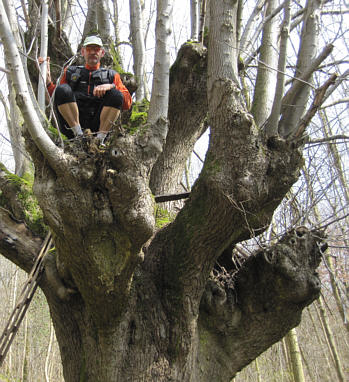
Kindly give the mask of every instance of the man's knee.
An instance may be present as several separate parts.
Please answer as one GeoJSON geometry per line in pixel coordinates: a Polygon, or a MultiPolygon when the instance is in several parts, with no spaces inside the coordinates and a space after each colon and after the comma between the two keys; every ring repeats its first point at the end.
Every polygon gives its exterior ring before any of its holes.
{"type": "Polygon", "coordinates": [[[76,102],[74,94],[71,88],[68,84],[61,84],[56,87],[55,94],[55,102],[58,106],[59,105],[72,102],[76,102]]]}
{"type": "Polygon", "coordinates": [[[103,106],[108,106],[116,108],[120,110],[122,109],[123,101],[124,98],[122,93],[118,90],[114,88],[110,90],[106,93],[104,103],[103,101],[103,106]]]}

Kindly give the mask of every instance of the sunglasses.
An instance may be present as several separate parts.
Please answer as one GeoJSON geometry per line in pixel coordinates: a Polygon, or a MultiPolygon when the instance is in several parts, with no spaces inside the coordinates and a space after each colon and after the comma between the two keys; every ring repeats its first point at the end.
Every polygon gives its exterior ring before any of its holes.
{"type": "Polygon", "coordinates": [[[85,47],[86,51],[90,52],[92,51],[96,52],[100,52],[102,49],[102,47],[98,46],[87,46],[85,47]]]}

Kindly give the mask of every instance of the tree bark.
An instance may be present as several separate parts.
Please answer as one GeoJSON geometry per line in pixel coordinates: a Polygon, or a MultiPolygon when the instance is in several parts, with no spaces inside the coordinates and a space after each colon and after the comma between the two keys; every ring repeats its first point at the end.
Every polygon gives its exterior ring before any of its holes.
{"type": "MultiPolygon", "coordinates": [[[[37,126],[28,118],[29,133],[26,137],[27,147],[35,164],[35,179],[33,190],[55,242],[55,252],[46,257],[45,270],[40,285],[47,299],[62,357],[65,382],[104,382],[173,381],[190,382],[227,381],[300,322],[302,309],[319,296],[320,285],[316,270],[321,258],[323,233],[302,228],[289,231],[273,246],[256,251],[238,270],[232,263],[229,273],[217,272],[215,266],[223,251],[264,231],[283,197],[297,179],[303,160],[300,151],[280,138],[267,143],[244,104],[238,85],[237,51],[226,47],[237,47],[238,2],[210,2],[209,51],[199,46],[184,46],[172,70],[173,76],[168,83],[168,50],[167,45],[170,2],[158,0],[158,42],[155,64],[153,94],[147,123],[134,134],[113,133],[107,150],[100,150],[92,136],[66,143],[64,150],[57,149],[45,135],[39,121],[37,126]],[[175,154],[168,162],[159,156],[163,149],[170,156],[181,148],[182,141],[186,141],[183,158],[187,156],[195,139],[204,129],[207,112],[211,130],[210,143],[203,169],[184,206],[173,221],[161,230],[155,228],[153,191],[167,188],[164,183],[158,183],[155,174],[162,178],[179,170],[167,168],[169,162],[175,167],[175,154]],[[174,127],[185,126],[171,131],[165,144],[168,116],[174,127]],[[167,95],[169,85],[171,89],[169,112],[167,95]],[[186,100],[190,100],[188,110],[184,113],[186,100]]],[[[11,194],[7,175],[2,175],[8,201],[0,210],[0,252],[29,272],[43,235],[34,235],[24,222],[23,204],[11,194]]],[[[1,17],[0,30],[2,37],[5,32],[1,17]]],[[[6,54],[15,55],[17,51],[8,49],[6,54]]],[[[14,84],[20,89],[19,80],[14,84]]]]}
{"type": "MultiPolygon", "coordinates": [[[[40,56],[46,59],[47,58],[48,44],[48,0],[42,0],[41,5],[41,23],[40,46],[40,56]]],[[[47,66],[47,62],[45,59],[40,66],[39,82],[38,89],[38,103],[41,110],[43,114],[45,114],[46,96],[46,80],[47,66]]]]}
{"type": "Polygon", "coordinates": [[[96,6],[93,6],[94,2],[95,1],[89,0],[88,1],[88,10],[84,26],[83,35],[84,39],[87,35],[95,33],[96,34],[98,30],[97,17],[97,10],[96,6]]]}
{"type": "Polygon", "coordinates": [[[109,8],[108,1],[104,0],[99,0],[95,1],[93,6],[95,6],[97,10],[97,19],[98,29],[103,42],[109,45],[112,41],[111,35],[110,20],[110,12],[109,8]]]}
{"type": "Polygon", "coordinates": [[[311,83],[312,74],[317,68],[317,66],[311,70],[313,62],[316,56],[317,50],[317,40],[318,40],[320,9],[322,1],[314,0],[308,0],[306,6],[305,15],[302,28],[301,40],[295,74],[296,79],[293,84],[293,85],[283,98],[282,117],[279,124],[279,134],[283,137],[287,137],[296,129],[298,122],[306,109],[306,100],[308,99],[310,92],[310,85],[296,80],[309,71],[307,78],[303,78],[306,82],[311,83]],[[297,92],[293,91],[297,86],[297,92]]]}
{"type": "Polygon", "coordinates": [[[68,36],[69,36],[71,32],[73,24],[73,11],[72,11],[75,5],[76,0],[63,0],[65,1],[61,1],[61,8],[62,22],[61,20],[62,29],[67,37],[68,36]]]}
{"type": "Polygon", "coordinates": [[[184,44],[179,51],[177,58],[170,71],[170,85],[168,119],[169,119],[169,128],[165,144],[162,152],[152,170],[150,184],[152,191],[155,195],[160,194],[174,193],[179,191],[183,191],[180,186],[181,181],[186,162],[194,147],[195,143],[207,127],[206,122],[208,105],[206,91],[207,84],[206,80],[207,70],[207,50],[199,44],[184,44]]]}
{"type": "Polygon", "coordinates": [[[140,0],[130,0],[130,20],[131,38],[133,51],[134,65],[134,72],[137,82],[138,87],[136,91],[136,100],[141,102],[144,98],[144,85],[145,63],[145,48],[143,26],[143,20],[142,9],[140,0]]]}
{"type": "Polygon", "coordinates": [[[261,251],[250,257],[239,271],[223,279],[211,277],[206,284],[198,311],[192,311],[195,306],[194,295],[188,296],[186,304],[196,319],[189,322],[177,314],[173,316],[173,299],[167,287],[169,280],[164,270],[153,272],[160,266],[159,257],[153,255],[159,247],[160,238],[145,251],[145,260],[136,270],[125,310],[121,317],[109,325],[101,327],[97,325],[94,315],[78,293],[72,295],[69,301],[59,300],[45,272],[41,285],[47,298],[61,351],[66,382],[75,381],[79,378],[88,381],[138,381],[145,380],[170,381],[226,381],[242,368],[299,322],[302,308],[318,296],[320,285],[313,273],[320,260],[318,233],[292,231],[267,251],[261,251]],[[213,367],[219,360],[221,368],[213,367]],[[170,298],[172,305],[163,304],[170,298]],[[256,335],[260,339],[256,345],[256,335]]]}
{"type": "Polygon", "coordinates": [[[148,115],[148,122],[153,124],[161,118],[167,119],[168,107],[169,81],[170,54],[169,49],[168,40],[171,33],[170,18],[172,11],[172,4],[171,0],[157,0],[157,12],[156,35],[156,45],[154,61],[154,68],[152,88],[152,93],[148,115]]]}
{"type": "MultiPolygon", "coordinates": [[[[277,52],[276,54],[277,34],[277,26],[275,18],[271,18],[268,22],[265,23],[263,30],[262,43],[260,49],[257,77],[254,92],[254,98],[251,112],[254,117],[255,121],[258,126],[262,126],[270,115],[275,91],[276,82],[277,52]]],[[[268,0],[265,5],[265,17],[267,17],[273,13],[276,7],[277,3],[275,0],[268,0]]]]}
{"type": "Polygon", "coordinates": [[[322,300],[321,296],[317,302],[317,305],[320,312],[320,315],[322,323],[328,343],[333,360],[338,380],[338,381],[343,382],[345,381],[345,378],[339,354],[337,350],[337,349],[330,325],[329,325],[323,302],[323,298],[322,300]]]}
{"type": "Polygon", "coordinates": [[[190,5],[191,25],[191,40],[196,41],[198,41],[199,37],[199,23],[200,9],[200,5],[201,1],[199,0],[191,0],[190,5]]]}
{"type": "Polygon", "coordinates": [[[8,96],[10,109],[8,109],[5,98],[3,94],[0,89],[0,98],[2,103],[5,110],[7,125],[11,142],[11,145],[14,157],[15,165],[15,174],[22,177],[25,173],[29,173],[31,169],[30,162],[30,158],[26,151],[23,138],[21,134],[22,130],[21,128],[23,121],[20,111],[16,103],[15,98],[15,91],[10,80],[8,80],[8,88],[9,94],[8,96]]]}
{"type": "Polygon", "coordinates": [[[282,102],[282,97],[284,93],[287,52],[287,48],[289,35],[289,30],[291,15],[290,4],[290,0],[286,0],[284,7],[284,19],[281,28],[280,37],[278,67],[276,87],[275,92],[273,104],[270,116],[266,126],[266,133],[268,137],[277,136],[278,132],[278,122],[280,114],[282,102]]]}
{"type": "Polygon", "coordinates": [[[305,378],[304,375],[301,355],[298,343],[298,341],[296,329],[292,329],[286,336],[286,340],[287,346],[289,350],[291,365],[293,372],[293,378],[294,382],[305,382],[305,378]]]}
{"type": "Polygon", "coordinates": [[[258,359],[257,357],[255,360],[255,364],[257,376],[257,382],[262,382],[262,379],[259,366],[258,359]]]}
{"type": "Polygon", "coordinates": [[[258,19],[258,15],[262,12],[264,4],[265,4],[266,0],[259,0],[256,5],[252,12],[251,12],[244,29],[240,39],[240,47],[243,57],[248,52],[249,46],[250,41],[251,43],[250,32],[252,28],[252,27],[256,25],[254,24],[258,19]]]}
{"type": "MultiPolygon", "coordinates": [[[[330,381],[332,377],[332,373],[333,369],[328,358],[328,353],[325,346],[322,346],[323,341],[322,342],[318,331],[318,327],[317,323],[321,320],[319,320],[316,322],[310,310],[310,307],[306,308],[312,323],[312,327],[316,336],[319,345],[322,351],[322,356],[323,358],[326,362],[326,369],[327,375],[330,381]]],[[[328,343],[327,339],[323,340],[327,344],[328,343]]],[[[316,304],[312,305],[315,306],[315,305],[316,304]]]]}
{"type": "Polygon", "coordinates": [[[54,338],[54,331],[52,323],[50,325],[50,338],[47,351],[45,362],[45,382],[50,382],[49,369],[50,359],[52,346],[54,338]]]}

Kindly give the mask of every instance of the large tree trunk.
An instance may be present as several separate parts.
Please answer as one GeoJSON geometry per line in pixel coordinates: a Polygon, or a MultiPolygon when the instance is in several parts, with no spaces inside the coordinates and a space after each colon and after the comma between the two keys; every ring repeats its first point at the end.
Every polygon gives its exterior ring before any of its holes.
{"type": "MultiPolygon", "coordinates": [[[[61,352],[66,382],[87,381],[215,381],[229,381],[235,373],[299,323],[302,308],[318,296],[320,285],[314,271],[320,260],[319,245],[319,234],[299,229],[291,232],[269,250],[261,251],[250,257],[240,270],[224,277],[209,277],[199,300],[197,294],[198,283],[187,287],[188,294],[182,299],[180,290],[169,290],[169,284],[173,281],[167,275],[167,267],[161,264],[162,241],[170,239],[163,231],[145,253],[145,261],[136,268],[126,303],[121,301],[112,291],[103,297],[110,300],[110,304],[97,314],[93,300],[88,304],[79,292],[71,295],[69,300],[63,301],[57,297],[51,273],[46,272],[40,284],[47,298],[61,352]]],[[[28,238],[23,237],[24,228],[11,246],[21,254],[28,253],[28,238]]],[[[101,281],[96,278],[91,281],[91,289],[98,287],[101,281]]],[[[80,252],[82,262],[89,263],[88,254],[80,252]]],[[[32,241],[31,252],[35,252],[39,246],[32,241]]],[[[2,240],[1,251],[7,253],[2,240]]],[[[8,237],[8,233],[1,230],[1,234],[8,237]]],[[[193,264],[186,264],[191,269],[193,264]]],[[[69,256],[77,256],[71,252],[69,256]]]]}
{"type": "MultiPolygon", "coordinates": [[[[64,149],[59,149],[49,140],[38,120],[31,121],[29,101],[24,97],[27,148],[35,164],[34,192],[54,240],[55,250],[45,259],[45,273],[40,285],[47,299],[61,352],[66,382],[107,382],[168,381],[195,382],[228,381],[240,370],[299,323],[302,309],[319,296],[320,284],[315,271],[320,262],[323,233],[302,228],[289,231],[274,246],[258,250],[237,270],[232,263],[228,272],[214,270],[217,260],[227,248],[264,231],[270,223],[274,211],[297,178],[304,161],[297,146],[276,137],[267,142],[246,108],[238,86],[237,51],[226,47],[237,47],[236,23],[238,2],[211,2],[209,44],[208,54],[201,46],[186,44],[182,49],[168,84],[166,60],[160,60],[168,51],[166,44],[171,3],[166,0],[158,1],[157,60],[148,122],[133,135],[113,134],[108,149],[100,151],[92,137],[66,142],[64,149]],[[203,169],[186,203],[173,222],[161,230],[155,228],[153,191],[166,189],[166,176],[175,174],[175,181],[167,187],[175,190],[180,170],[195,140],[202,132],[207,112],[211,129],[210,144],[203,169]],[[172,126],[166,143],[167,126],[168,86],[172,87],[168,116],[172,126]],[[183,146],[183,151],[177,164],[174,159],[183,146]],[[184,113],[186,99],[191,103],[184,113]],[[170,157],[160,155],[162,148],[170,157]]],[[[0,177],[5,208],[0,209],[0,252],[29,272],[41,242],[26,225],[20,222],[22,200],[15,197],[17,192],[4,168],[0,177]]],[[[23,82],[17,77],[17,87],[23,82]]]]}

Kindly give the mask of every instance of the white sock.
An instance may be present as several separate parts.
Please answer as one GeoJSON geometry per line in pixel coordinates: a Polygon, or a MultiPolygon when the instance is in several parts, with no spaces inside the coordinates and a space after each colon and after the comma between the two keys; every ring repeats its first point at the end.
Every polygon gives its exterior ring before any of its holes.
{"type": "Polygon", "coordinates": [[[97,133],[97,139],[99,140],[100,144],[104,144],[104,141],[107,135],[107,133],[105,132],[101,132],[101,131],[97,133]]]}
{"type": "Polygon", "coordinates": [[[82,130],[80,125],[75,125],[77,126],[74,126],[71,128],[73,131],[76,137],[77,136],[82,136],[83,134],[82,130]]]}

